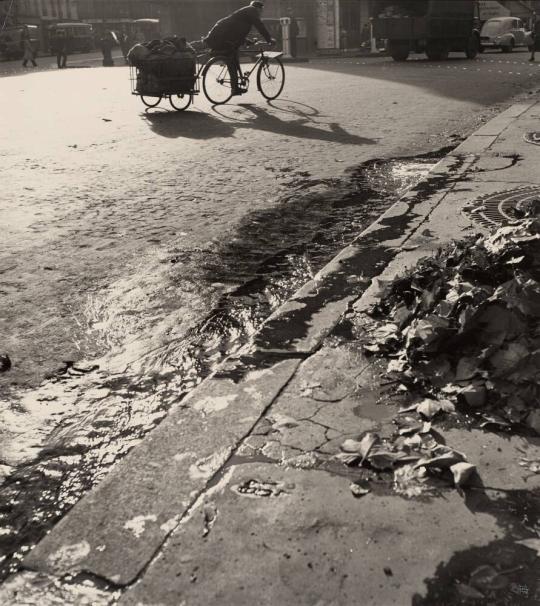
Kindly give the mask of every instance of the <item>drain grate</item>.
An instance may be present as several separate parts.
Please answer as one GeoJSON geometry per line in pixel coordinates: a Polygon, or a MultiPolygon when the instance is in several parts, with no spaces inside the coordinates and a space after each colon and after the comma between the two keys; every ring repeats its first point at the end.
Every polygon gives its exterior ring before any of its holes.
{"type": "Polygon", "coordinates": [[[472,220],[490,230],[513,221],[519,217],[518,209],[523,206],[528,202],[540,199],[540,186],[526,186],[516,189],[499,192],[478,198],[470,203],[464,208],[464,212],[469,215],[472,220]]]}
{"type": "Polygon", "coordinates": [[[532,144],[540,145],[540,132],[529,132],[524,135],[524,137],[525,141],[532,144]]]}

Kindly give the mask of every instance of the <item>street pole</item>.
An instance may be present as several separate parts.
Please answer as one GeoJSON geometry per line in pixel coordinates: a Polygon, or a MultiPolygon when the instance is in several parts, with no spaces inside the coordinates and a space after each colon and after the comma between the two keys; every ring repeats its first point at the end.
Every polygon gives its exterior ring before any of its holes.
{"type": "Polygon", "coordinates": [[[374,35],[373,17],[370,20],[370,32],[371,46],[370,53],[373,54],[378,54],[379,52],[377,45],[377,41],[374,35]]]}
{"type": "Polygon", "coordinates": [[[280,21],[282,29],[283,53],[283,57],[287,59],[292,59],[291,50],[290,30],[291,22],[291,18],[287,17],[281,17],[280,21]]]}
{"type": "Polygon", "coordinates": [[[340,50],[341,44],[340,45],[341,38],[341,29],[340,6],[340,0],[334,0],[334,13],[335,35],[335,48],[340,50]]]}

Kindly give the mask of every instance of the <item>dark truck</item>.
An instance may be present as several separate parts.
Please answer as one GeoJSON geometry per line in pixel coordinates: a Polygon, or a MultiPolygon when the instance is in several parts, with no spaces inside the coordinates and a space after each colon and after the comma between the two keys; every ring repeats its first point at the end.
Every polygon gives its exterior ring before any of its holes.
{"type": "Polygon", "coordinates": [[[478,11],[478,3],[474,0],[376,0],[375,5],[375,16],[373,20],[374,36],[379,39],[387,39],[389,53],[395,61],[405,61],[411,52],[425,53],[430,60],[439,60],[446,59],[451,51],[464,52],[469,59],[474,59],[479,52],[480,46],[478,11]]]}

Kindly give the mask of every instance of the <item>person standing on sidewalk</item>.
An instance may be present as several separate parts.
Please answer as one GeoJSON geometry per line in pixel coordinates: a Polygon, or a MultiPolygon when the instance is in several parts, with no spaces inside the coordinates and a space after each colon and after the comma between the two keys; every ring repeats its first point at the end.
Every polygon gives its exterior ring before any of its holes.
{"type": "Polygon", "coordinates": [[[126,31],[122,31],[118,37],[120,46],[123,57],[127,65],[128,62],[127,55],[129,51],[133,45],[131,38],[126,31]]]}
{"type": "Polygon", "coordinates": [[[103,56],[103,66],[114,66],[114,61],[112,57],[112,50],[116,43],[115,35],[110,31],[106,31],[103,35],[100,40],[100,46],[103,56]]]}
{"type": "Polygon", "coordinates": [[[535,60],[535,55],[536,51],[540,51],[540,20],[537,20],[534,27],[532,34],[533,39],[532,43],[532,47],[531,56],[529,61],[534,62],[535,60]]]}
{"type": "Polygon", "coordinates": [[[59,29],[56,32],[52,42],[51,49],[56,55],[57,59],[57,66],[59,69],[66,68],[67,61],[68,47],[68,38],[65,30],[59,29]]]}
{"type": "Polygon", "coordinates": [[[250,31],[253,27],[263,36],[267,43],[276,43],[261,19],[264,4],[263,0],[254,0],[249,4],[217,22],[204,39],[204,41],[214,54],[224,54],[228,59],[227,64],[231,80],[232,95],[239,95],[244,92],[239,85],[239,74],[240,70],[239,49],[245,42],[250,31]]]}
{"type": "Polygon", "coordinates": [[[35,60],[35,52],[29,34],[26,30],[22,35],[21,42],[23,53],[23,57],[22,66],[27,67],[28,61],[31,61],[33,67],[37,67],[37,64],[35,60]]]}

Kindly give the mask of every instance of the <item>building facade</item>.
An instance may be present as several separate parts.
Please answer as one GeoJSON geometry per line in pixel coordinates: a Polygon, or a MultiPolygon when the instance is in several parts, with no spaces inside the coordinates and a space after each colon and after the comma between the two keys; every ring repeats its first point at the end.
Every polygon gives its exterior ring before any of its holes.
{"type": "MultiPolygon", "coordinates": [[[[280,17],[294,16],[299,24],[298,49],[299,54],[306,54],[330,52],[335,49],[356,48],[360,46],[363,28],[368,25],[371,14],[371,0],[265,0],[264,20],[278,41],[281,34],[279,22],[280,17]]],[[[249,3],[249,0],[159,0],[159,9],[162,33],[182,35],[191,40],[199,39],[206,34],[216,21],[233,11],[249,3]]]]}
{"type": "Polygon", "coordinates": [[[14,0],[11,2],[8,0],[2,2],[3,14],[0,12],[0,17],[1,23],[5,23],[5,27],[21,25],[39,25],[40,47],[42,51],[48,49],[48,27],[53,24],[61,22],[79,21],[77,5],[75,0],[14,0]]]}
{"type": "Polygon", "coordinates": [[[75,0],[13,0],[13,2],[6,0],[2,2],[3,8],[3,13],[7,21],[6,25],[31,24],[39,25],[43,22],[55,23],[59,21],[76,21],[79,19],[75,0]]]}

